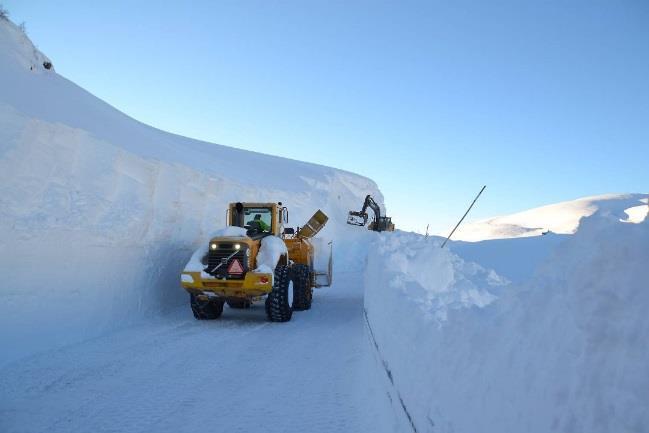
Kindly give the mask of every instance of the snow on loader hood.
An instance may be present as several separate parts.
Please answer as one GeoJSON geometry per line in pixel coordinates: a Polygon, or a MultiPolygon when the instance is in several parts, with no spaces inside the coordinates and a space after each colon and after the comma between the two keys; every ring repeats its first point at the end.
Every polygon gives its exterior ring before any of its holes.
{"type": "Polygon", "coordinates": [[[261,246],[257,256],[257,267],[253,272],[274,274],[275,267],[282,255],[287,254],[287,249],[285,243],[281,238],[274,236],[267,236],[261,240],[261,246]]]}
{"type": "MultiPolygon", "coordinates": [[[[277,263],[282,255],[287,254],[287,249],[285,243],[281,238],[274,236],[267,236],[261,240],[261,245],[257,257],[257,268],[252,271],[254,273],[268,273],[273,274],[277,263]]],[[[208,241],[202,244],[192,255],[184,270],[186,272],[200,272],[202,278],[214,278],[202,270],[206,267],[201,261],[204,256],[209,252],[209,240],[218,237],[234,237],[249,238],[246,234],[246,229],[234,226],[230,226],[212,233],[209,237],[208,241]]]]}

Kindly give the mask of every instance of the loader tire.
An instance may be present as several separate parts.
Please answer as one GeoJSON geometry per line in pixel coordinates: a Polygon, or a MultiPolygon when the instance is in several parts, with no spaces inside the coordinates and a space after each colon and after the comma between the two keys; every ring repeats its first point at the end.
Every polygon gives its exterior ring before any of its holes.
{"type": "Polygon", "coordinates": [[[311,307],[313,295],[313,289],[311,286],[309,266],[302,264],[295,264],[292,268],[294,287],[294,293],[293,310],[298,311],[309,310],[311,307]]]}
{"type": "Polygon", "coordinates": [[[190,304],[194,317],[198,320],[211,320],[219,318],[221,315],[223,310],[224,302],[223,300],[202,300],[198,299],[194,294],[190,294],[190,304]]]}
{"type": "Polygon", "coordinates": [[[226,300],[226,302],[230,308],[235,309],[247,309],[251,307],[251,301],[247,299],[229,299],[231,300],[226,300]]]}
{"type": "Polygon", "coordinates": [[[284,265],[277,265],[274,275],[274,279],[272,291],[267,295],[265,306],[268,319],[272,322],[286,322],[291,320],[293,309],[293,299],[294,285],[292,279],[290,266],[284,265]]]}

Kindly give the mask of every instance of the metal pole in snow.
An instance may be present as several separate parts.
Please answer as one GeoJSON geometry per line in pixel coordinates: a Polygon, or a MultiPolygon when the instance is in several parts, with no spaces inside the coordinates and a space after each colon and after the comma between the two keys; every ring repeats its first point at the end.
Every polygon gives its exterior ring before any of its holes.
{"type": "Polygon", "coordinates": [[[443,248],[459,226],[468,214],[472,207],[473,207],[477,200],[485,189],[487,185],[484,185],[469,207],[465,213],[457,224],[446,239],[441,246],[441,248],[443,248]]]}

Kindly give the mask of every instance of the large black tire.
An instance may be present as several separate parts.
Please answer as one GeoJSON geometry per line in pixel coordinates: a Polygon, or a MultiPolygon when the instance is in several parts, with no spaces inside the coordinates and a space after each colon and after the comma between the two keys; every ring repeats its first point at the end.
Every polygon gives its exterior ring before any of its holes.
{"type": "Polygon", "coordinates": [[[230,308],[237,309],[247,309],[251,307],[251,301],[248,299],[243,299],[233,298],[235,299],[230,299],[226,300],[226,302],[230,308]]]}
{"type": "Polygon", "coordinates": [[[309,310],[311,307],[313,295],[313,289],[311,286],[309,266],[302,264],[294,264],[291,269],[294,286],[294,293],[293,310],[298,311],[309,310]]]}
{"type": "Polygon", "coordinates": [[[190,293],[190,304],[194,317],[199,320],[211,320],[219,318],[223,312],[224,301],[219,299],[215,300],[199,300],[196,295],[190,293]]]}
{"type": "Polygon", "coordinates": [[[293,311],[293,285],[290,267],[286,265],[277,265],[274,275],[274,279],[272,291],[268,294],[265,305],[268,319],[273,322],[286,322],[291,319],[293,311]]]}

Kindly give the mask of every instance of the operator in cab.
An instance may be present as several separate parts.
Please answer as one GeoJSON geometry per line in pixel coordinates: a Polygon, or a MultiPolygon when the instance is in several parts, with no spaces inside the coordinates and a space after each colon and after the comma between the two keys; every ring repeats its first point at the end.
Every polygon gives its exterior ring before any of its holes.
{"type": "Polygon", "coordinates": [[[256,229],[261,232],[270,232],[271,228],[268,224],[261,219],[261,214],[256,214],[253,220],[252,220],[248,223],[251,228],[252,229],[256,229]]]}

